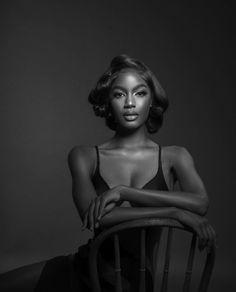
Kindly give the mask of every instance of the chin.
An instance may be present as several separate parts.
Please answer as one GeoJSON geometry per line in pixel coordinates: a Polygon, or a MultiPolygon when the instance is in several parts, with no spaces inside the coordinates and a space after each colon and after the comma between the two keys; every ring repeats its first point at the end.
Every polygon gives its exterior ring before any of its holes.
{"type": "Polygon", "coordinates": [[[119,129],[120,127],[120,129],[125,131],[126,130],[130,130],[128,131],[132,130],[134,131],[144,126],[142,125],[144,124],[141,124],[133,122],[128,122],[130,123],[120,124],[119,129]]]}

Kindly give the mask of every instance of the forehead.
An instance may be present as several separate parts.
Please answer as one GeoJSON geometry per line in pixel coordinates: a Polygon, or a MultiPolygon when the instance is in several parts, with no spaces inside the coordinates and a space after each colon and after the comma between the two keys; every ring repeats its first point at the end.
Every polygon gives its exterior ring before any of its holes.
{"type": "Polygon", "coordinates": [[[119,72],[117,77],[116,78],[113,82],[111,87],[120,86],[128,88],[137,87],[135,86],[142,85],[148,87],[146,82],[138,72],[134,70],[128,69],[127,69],[119,72]]]}

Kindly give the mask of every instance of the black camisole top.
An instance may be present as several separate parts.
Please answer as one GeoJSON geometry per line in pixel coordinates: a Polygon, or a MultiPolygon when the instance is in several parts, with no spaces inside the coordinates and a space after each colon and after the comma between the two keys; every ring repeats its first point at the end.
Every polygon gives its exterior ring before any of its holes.
{"type": "MultiPolygon", "coordinates": [[[[158,166],[157,170],[156,175],[145,184],[142,188],[143,189],[167,190],[168,190],[168,187],[165,180],[162,167],[161,156],[161,145],[158,145],[158,150],[159,148],[158,155],[159,155],[158,162],[158,166]]],[[[109,185],[101,175],[100,170],[100,160],[99,149],[97,145],[95,147],[97,160],[96,169],[94,175],[92,179],[93,183],[98,195],[99,195],[110,189],[109,185]]]]}

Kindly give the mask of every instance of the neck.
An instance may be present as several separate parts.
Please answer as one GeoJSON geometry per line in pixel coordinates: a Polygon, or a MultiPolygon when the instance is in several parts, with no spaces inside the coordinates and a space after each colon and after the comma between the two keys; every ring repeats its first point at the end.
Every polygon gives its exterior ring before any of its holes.
{"type": "Polygon", "coordinates": [[[144,146],[146,145],[148,140],[146,128],[145,127],[141,127],[141,128],[133,130],[130,130],[118,129],[115,134],[112,140],[115,143],[120,147],[127,148],[132,148],[144,146]]]}

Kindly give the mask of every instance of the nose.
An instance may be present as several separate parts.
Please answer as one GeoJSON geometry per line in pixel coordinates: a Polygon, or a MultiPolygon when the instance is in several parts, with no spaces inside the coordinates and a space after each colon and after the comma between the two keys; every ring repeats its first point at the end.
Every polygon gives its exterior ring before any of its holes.
{"type": "Polygon", "coordinates": [[[135,100],[133,96],[131,95],[133,94],[128,94],[125,100],[124,108],[130,108],[135,107],[135,100]]]}

